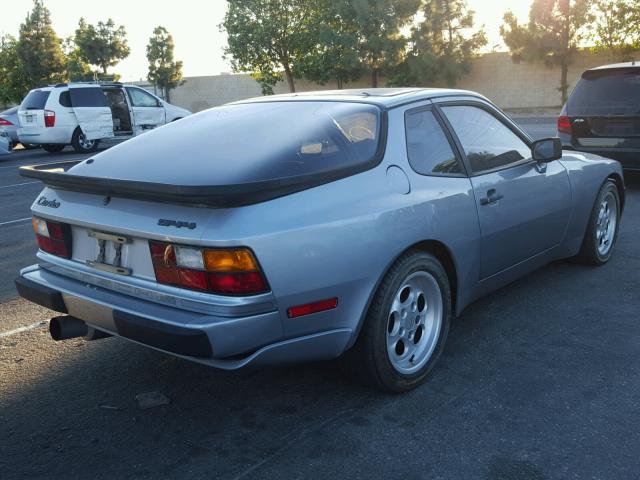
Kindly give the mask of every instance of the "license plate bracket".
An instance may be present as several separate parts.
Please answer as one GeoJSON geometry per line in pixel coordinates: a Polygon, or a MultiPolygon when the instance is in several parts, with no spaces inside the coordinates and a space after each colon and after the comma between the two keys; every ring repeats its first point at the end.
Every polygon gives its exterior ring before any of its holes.
{"type": "Polygon", "coordinates": [[[86,260],[86,264],[91,267],[112,273],[127,276],[132,274],[132,269],[122,266],[122,249],[124,245],[131,243],[131,239],[125,236],[92,230],[87,231],[89,237],[95,238],[98,243],[98,257],[94,260],[86,260]],[[108,263],[107,258],[107,245],[113,244],[114,255],[112,263],[108,263]]]}

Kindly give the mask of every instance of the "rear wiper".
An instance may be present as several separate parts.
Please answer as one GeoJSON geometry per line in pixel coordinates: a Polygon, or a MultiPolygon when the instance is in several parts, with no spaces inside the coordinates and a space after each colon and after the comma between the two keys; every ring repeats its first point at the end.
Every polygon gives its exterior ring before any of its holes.
{"type": "Polygon", "coordinates": [[[36,107],[28,107],[25,109],[30,110],[41,110],[40,108],[36,107]]]}

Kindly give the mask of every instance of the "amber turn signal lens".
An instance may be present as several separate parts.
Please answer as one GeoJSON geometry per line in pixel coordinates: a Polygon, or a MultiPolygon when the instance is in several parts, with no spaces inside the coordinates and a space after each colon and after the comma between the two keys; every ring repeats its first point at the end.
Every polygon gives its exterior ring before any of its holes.
{"type": "Polygon", "coordinates": [[[247,249],[233,249],[225,250],[222,249],[218,250],[204,250],[205,269],[210,272],[235,272],[258,271],[259,269],[256,261],[252,253],[247,249]]]}

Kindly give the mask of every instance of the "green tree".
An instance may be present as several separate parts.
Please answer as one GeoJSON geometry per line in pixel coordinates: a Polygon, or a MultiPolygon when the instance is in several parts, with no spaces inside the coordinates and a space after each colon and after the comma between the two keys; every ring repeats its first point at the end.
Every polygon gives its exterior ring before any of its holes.
{"type": "Polygon", "coordinates": [[[53,29],[49,11],[44,5],[42,0],[34,0],[33,9],[28,13],[24,23],[20,25],[19,34],[19,39],[15,47],[15,52],[22,66],[27,84],[27,89],[45,84],[61,82],[65,76],[65,60],[61,45],[61,41],[53,29]]]}
{"type": "Polygon", "coordinates": [[[0,104],[5,105],[20,102],[30,87],[30,83],[20,59],[17,54],[17,42],[14,37],[8,35],[0,37],[0,104]]]}
{"type": "Polygon", "coordinates": [[[253,77],[260,83],[264,94],[273,94],[273,88],[283,75],[291,92],[295,92],[294,67],[312,48],[309,42],[309,27],[317,16],[313,14],[314,3],[306,0],[228,0],[228,10],[220,27],[221,31],[226,31],[228,44],[225,50],[225,57],[230,58],[234,71],[251,72],[253,77]]]}
{"type": "Polygon", "coordinates": [[[574,58],[580,44],[587,36],[586,27],[592,19],[589,13],[590,0],[533,0],[530,10],[528,25],[520,25],[511,10],[504,14],[504,24],[500,27],[501,34],[512,55],[513,61],[544,61],[548,66],[559,65],[561,72],[560,90],[562,97],[562,103],[566,102],[568,94],[568,69],[574,58]]]}
{"type": "Polygon", "coordinates": [[[149,67],[147,79],[163,91],[164,97],[168,102],[170,91],[182,83],[182,61],[174,61],[174,43],[172,35],[161,25],[155,28],[147,46],[147,58],[149,62],[149,67]]]}
{"type": "Polygon", "coordinates": [[[81,59],[87,63],[99,67],[103,75],[107,75],[108,68],[114,66],[121,60],[129,56],[130,51],[126,37],[126,31],[124,26],[117,27],[112,19],[108,19],[107,22],[98,21],[97,25],[88,24],[82,17],[75,32],[74,43],[78,48],[81,59]]]}
{"type": "Polygon", "coordinates": [[[357,49],[358,43],[358,34],[353,23],[349,23],[336,13],[333,0],[324,0],[316,3],[315,17],[309,22],[308,37],[308,44],[312,45],[307,54],[300,59],[295,72],[307,79],[323,85],[330,81],[335,80],[339,89],[343,88],[344,84],[356,80],[362,76],[364,72],[357,49]]]}
{"type": "Polygon", "coordinates": [[[361,63],[371,75],[371,87],[378,87],[381,72],[386,69],[391,69],[400,63],[407,42],[400,30],[410,22],[417,12],[420,5],[420,0],[334,0],[334,10],[337,16],[349,26],[349,30],[356,33],[357,37],[356,48],[361,63]]]}
{"type": "Polygon", "coordinates": [[[406,56],[405,64],[401,70],[405,84],[422,86],[434,82],[442,82],[450,86],[454,86],[462,75],[470,70],[470,61],[488,41],[483,28],[470,33],[474,26],[474,12],[468,9],[466,0],[425,0],[421,8],[424,20],[413,28],[411,36],[410,48],[406,56]]]}
{"type": "Polygon", "coordinates": [[[593,23],[591,27],[592,38],[596,46],[596,50],[607,51],[613,55],[625,58],[634,50],[640,48],[640,2],[633,0],[593,0],[593,23]]]}
{"type": "Polygon", "coordinates": [[[63,50],[65,54],[66,62],[66,76],[68,80],[72,82],[87,81],[93,80],[95,74],[87,63],[83,59],[82,55],[79,49],[75,44],[72,38],[67,38],[63,43],[63,50]]]}

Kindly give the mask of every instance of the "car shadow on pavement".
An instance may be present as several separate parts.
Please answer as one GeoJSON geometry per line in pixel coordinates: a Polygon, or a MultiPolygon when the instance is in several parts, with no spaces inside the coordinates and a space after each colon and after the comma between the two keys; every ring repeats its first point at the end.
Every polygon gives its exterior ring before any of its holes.
{"type": "Polygon", "coordinates": [[[636,244],[640,226],[640,177],[628,178],[629,198],[617,252],[608,266],[589,268],[567,262],[554,263],[472,305],[453,324],[445,354],[426,385],[406,395],[386,395],[360,387],[344,376],[341,362],[223,372],[169,356],[116,338],[87,342],[78,339],[55,344],[42,328],[0,340],[0,364],[4,377],[0,384],[0,475],[3,479],[26,478],[232,478],[484,478],[488,479],[599,478],[629,478],[640,466],[637,454],[639,438],[640,353],[637,285],[640,278],[640,253],[636,244]],[[160,391],[171,403],[143,410],[137,405],[136,394],[160,391]]]}

